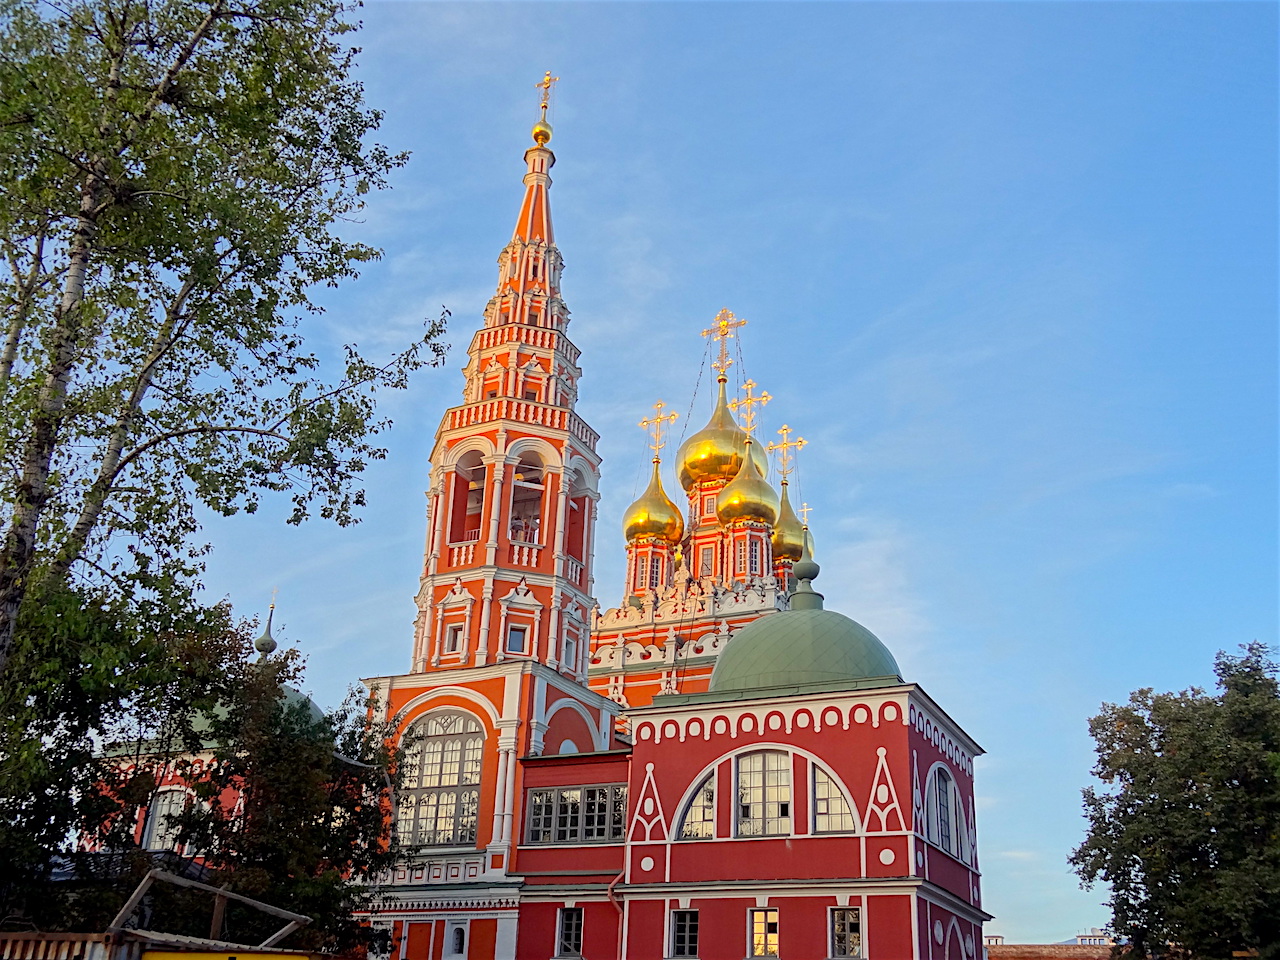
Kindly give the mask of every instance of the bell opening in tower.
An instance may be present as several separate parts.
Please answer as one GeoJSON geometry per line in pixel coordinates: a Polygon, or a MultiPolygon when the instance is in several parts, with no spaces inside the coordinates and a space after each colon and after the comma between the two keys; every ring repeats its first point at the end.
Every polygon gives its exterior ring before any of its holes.
{"type": "Polygon", "coordinates": [[[543,504],[545,489],[543,464],[536,454],[524,454],[516,466],[513,484],[510,535],[512,541],[541,545],[543,504]]]}
{"type": "Polygon", "coordinates": [[[465,543],[479,540],[484,506],[485,482],[485,468],[479,451],[469,451],[460,458],[455,469],[450,516],[449,533],[449,543],[465,543]]]}

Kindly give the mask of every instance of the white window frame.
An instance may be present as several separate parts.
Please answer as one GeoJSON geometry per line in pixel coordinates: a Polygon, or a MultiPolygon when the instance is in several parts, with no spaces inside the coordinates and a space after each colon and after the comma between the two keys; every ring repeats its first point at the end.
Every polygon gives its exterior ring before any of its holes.
{"type": "Polygon", "coordinates": [[[160,822],[160,818],[170,821],[186,810],[191,801],[191,793],[183,786],[170,786],[157,789],[148,803],[143,835],[143,849],[155,852],[173,852],[182,853],[184,846],[177,841],[178,825],[171,822],[160,822]],[[181,797],[181,807],[175,812],[168,809],[169,799],[174,797],[181,797]]]}
{"type": "MultiPolygon", "coordinates": [[[[784,751],[765,749],[740,753],[734,757],[734,772],[735,788],[733,797],[736,807],[733,819],[735,837],[754,839],[795,835],[794,824],[793,754],[784,751]],[[761,757],[760,782],[758,786],[760,794],[760,801],[748,801],[749,805],[760,804],[761,812],[760,817],[742,816],[743,762],[756,757],[761,757]],[[770,773],[786,772],[785,799],[778,797],[769,800],[770,786],[779,787],[784,785],[769,783],[770,773]],[[743,832],[743,823],[760,823],[761,833],[743,832]],[[770,770],[769,765],[771,757],[782,758],[783,764],[780,770],[770,770]],[[779,815],[772,817],[767,814],[771,804],[778,805],[779,815]]],[[[751,784],[747,789],[756,790],[758,785],[751,784]]],[[[756,774],[754,770],[748,770],[748,774],[756,774]]]]}
{"type": "Polygon", "coordinates": [[[857,904],[850,903],[846,906],[828,907],[827,933],[828,937],[828,957],[832,960],[849,960],[849,958],[862,958],[864,945],[862,928],[863,914],[861,902],[857,904]],[[858,940],[855,952],[837,953],[835,944],[836,930],[835,916],[837,911],[851,911],[856,914],[857,936],[858,940]]]}
{"type": "Polygon", "coordinates": [[[829,835],[860,833],[856,808],[835,776],[818,764],[810,761],[809,790],[811,817],[811,832],[815,835],[829,835]],[[831,817],[844,815],[829,811],[824,814],[819,812],[820,799],[829,802],[834,799],[839,800],[843,805],[853,825],[848,828],[819,827],[819,816],[831,817]],[[818,798],[818,780],[820,776],[825,778],[834,796],[818,798]]]}
{"type": "Polygon", "coordinates": [[[531,632],[529,625],[517,623],[518,624],[508,624],[506,635],[504,639],[504,652],[508,654],[529,655],[529,640],[531,632]],[[519,648],[513,647],[512,639],[517,633],[521,636],[521,642],[519,648]]]}
{"type": "Polygon", "coordinates": [[[443,654],[450,656],[456,656],[462,653],[464,644],[463,633],[466,625],[460,623],[446,624],[443,654]]]}

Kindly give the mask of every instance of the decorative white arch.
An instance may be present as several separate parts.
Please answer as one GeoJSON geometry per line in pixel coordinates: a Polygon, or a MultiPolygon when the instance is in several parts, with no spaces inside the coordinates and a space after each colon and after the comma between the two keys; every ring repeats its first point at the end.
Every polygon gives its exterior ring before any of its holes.
{"type": "MultiPolygon", "coordinates": [[[[761,742],[742,746],[719,756],[697,772],[682,795],[676,807],[673,830],[677,833],[683,821],[684,815],[703,781],[719,764],[743,754],[758,752],[765,750],[775,750],[804,757],[811,766],[816,766],[824,772],[845,798],[856,824],[853,834],[862,835],[865,831],[864,820],[846,783],[820,758],[810,751],[790,744],[777,742],[761,742]]],[[[811,796],[808,816],[812,819],[812,798],[811,796]]]]}
{"type": "Polygon", "coordinates": [[[536,437],[521,437],[508,445],[505,452],[508,462],[516,462],[524,453],[534,453],[541,459],[544,469],[554,469],[559,470],[562,465],[562,457],[560,451],[546,440],[536,437]]]}
{"type": "Polygon", "coordinates": [[[597,469],[588,461],[578,454],[572,454],[564,466],[566,474],[571,475],[576,471],[582,478],[584,487],[589,493],[599,496],[598,484],[599,478],[597,469]]]}
{"type": "Polygon", "coordinates": [[[571,697],[561,697],[552,704],[545,713],[543,721],[549,724],[551,718],[562,709],[571,709],[580,714],[584,720],[595,742],[596,749],[602,750],[606,748],[607,744],[597,721],[583,704],[571,697]]]}
{"type": "Polygon", "coordinates": [[[490,457],[494,455],[495,449],[493,442],[483,435],[473,435],[462,440],[447,450],[445,454],[441,459],[439,466],[446,468],[456,467],[458,462],[465,454],[473,451],[478,452],[484,457],[490,457]]]}
{"type": "Polygon", "coordinates": [[[416,709],[433,701],[448,697],[456,697],[478,706],[483,710],[483,715],[488,719],[490,729],[496,729],[499,718],[498,711],[488,699],[469,688],[450,686],[429,690],[413,698],[398,712],[406,718],[402,730],[428,714],[446,709],[462,709],[458,704],[443,704],[436,708],[430,708],[414,714],[416,709]]]}
{"type": "Polygon", "coordinates": [[[929,766],[925,780],[922,810],[925,821],[923,835],[927,841],[961,862],[967,864],[971,863],[973,854],[968,835],[968,825],[963,816],[963,803],[959,804],[961,815],[960,819],[955,818],[956,801],[960,799],[959,787],[955,771],[947,761],[939,760],[929,766]],[[957,850],[953,851],[946,850],[933,834],[933,822],[930,816],[931,804],[937,803],[935,779],[939,768],[947,773],[951,785],[952,817],[952,830],[955,837],[957,850]]]}

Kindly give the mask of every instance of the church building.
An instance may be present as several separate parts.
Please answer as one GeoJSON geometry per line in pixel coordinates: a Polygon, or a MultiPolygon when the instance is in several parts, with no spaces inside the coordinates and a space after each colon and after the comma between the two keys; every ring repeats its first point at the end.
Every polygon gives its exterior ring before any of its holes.
{"type": "MultiPolygon", "coordinates": [[[[513,234],[499,256],[498,286],[468,347],[461,403],[444,411],[431,457],[426,547],[407,673],[365,680],[388,717],[400,717],[407,752],[394,825],[407,856],[387,880],[387,898],[370,922],[390,929],[398,960],[600,960],[865,958],[869,960],[978,960],[984,940],[973,789],[974,759],[983,751],[919,686],[903,679],[892,653],[863,625],[823,606],[811,535],[790,501],[787,482],[801,441],[785,426],[777,443],[762,444],[755,426],[767,395],[748,379],[739,397],[729,396],[730,342],[744,322],[723,310],[705,332],[718,349],[716,398],[706,425],[687,437],[674,455],[679,504],[664,489],[661,455],[671,420],[660,404],[646,420],[655,457],[649,487],[624,515],[627,575],[616,607],[599,610],[592,571],[600,471],[596,432],[575,412],[581,368],[561,290],[563,264],[552,227],[547,75],[513,234]],[[768,481],[770,452],[777,455],[778,490],[768,481]]],[[[605,531],[600,545],[613,550],[614,531],[605,531]]]]}

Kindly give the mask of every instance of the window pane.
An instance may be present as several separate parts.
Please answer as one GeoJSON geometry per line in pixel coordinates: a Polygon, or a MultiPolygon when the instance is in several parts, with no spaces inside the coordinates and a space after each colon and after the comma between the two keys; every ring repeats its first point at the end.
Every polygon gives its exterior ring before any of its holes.
{"type": "Polygon", "coordinates": [[[582,908],[562,908],[560,912],[560,918],[557,955],[564,957],[581,955],[582,942],[583,913],[582,908]]]}
{"type": "Polygon", "coordinates": [[[714,837],[715,792],[715,776],[714,771],[702,782],[688,808],[679,834],[682,839],[705,839],[714,837]]]}
{"type": "Polygon", "coordinates": [[[791,833],[790,814],[791,791],[790,787],[791,761],[790,755],[776,751],[769,751],[744,755],[738,758],[738,793],[737,834],[743,836],[785,835],[791,833]]]}
{"type": "Polygon", "coordinates": [[[833,957],[859,957],[861,952],[860,923],[860,908],[841,908],[831,910],[831,941],[833,957]]]}
{"type": "Polygon", "coordinates": [[[778,911],[775,907],[766,909],[751,909],[750,914],[751,940],[751,957],[772,957],[778,955],[778,911]]]}
{"type": "Polygon", "coordinates": [[[591,787],[584,790],[583,840],[604,840],[608,838],[609,804],[609,787],[591,787]]]}
{"type": "Polygon", "coordinates": [[[481,781],[484,739],[479,723],[472,715],[452,714],[434,714],[423,721],[405,737],[414,739],[406,749],[406,775],[398,801],[397,827],[402,842],[413,844],[445,844],[474,843],[477,837],[479,791],[475,789],[455,789],[460,786],[477,787],[481,781]]]}
{"type": "Polygon", "coordinates": [[[554,790],[535,790],[530,793],[530,809],[528,838],[530,843],[549,842],[552,838],[552,826],[554,815],[554,790]]]}
{"type": "Polygon", "coordinates": [[[698,953],[698,910],[678,910],[672,912],[672,946],[671,957],[696,957],[698,953]]]}
{"type": "Polygon", "coordinates": [[[624,837],[627,802],[627,787],[623,785],[618,785],[611,788],[612,806],[610,817],[610,827],[609,840],[619,840],[624,837]]]}
{"type": "Polygon", "coordinates": [[[947,851],[953,851],[951,823],[951,785],[950,778],[943,770],[938,770],[936,774],[936,797],[938,832],[938,843],[947,851]]]}
{"type": "Polygon", "coordinates": [[[579,839],[581,831],[581,790],[576,788],[559,791],[556,807],[555,836],[556,842],[570,842],[579,839]]]}
{"type": "Polygon", "coordinates": [[[823,770],[814,766],[814,832],[846,832],[856,830],[856,825],[852,812],[846,799],[832,780],[823,770]]]}

